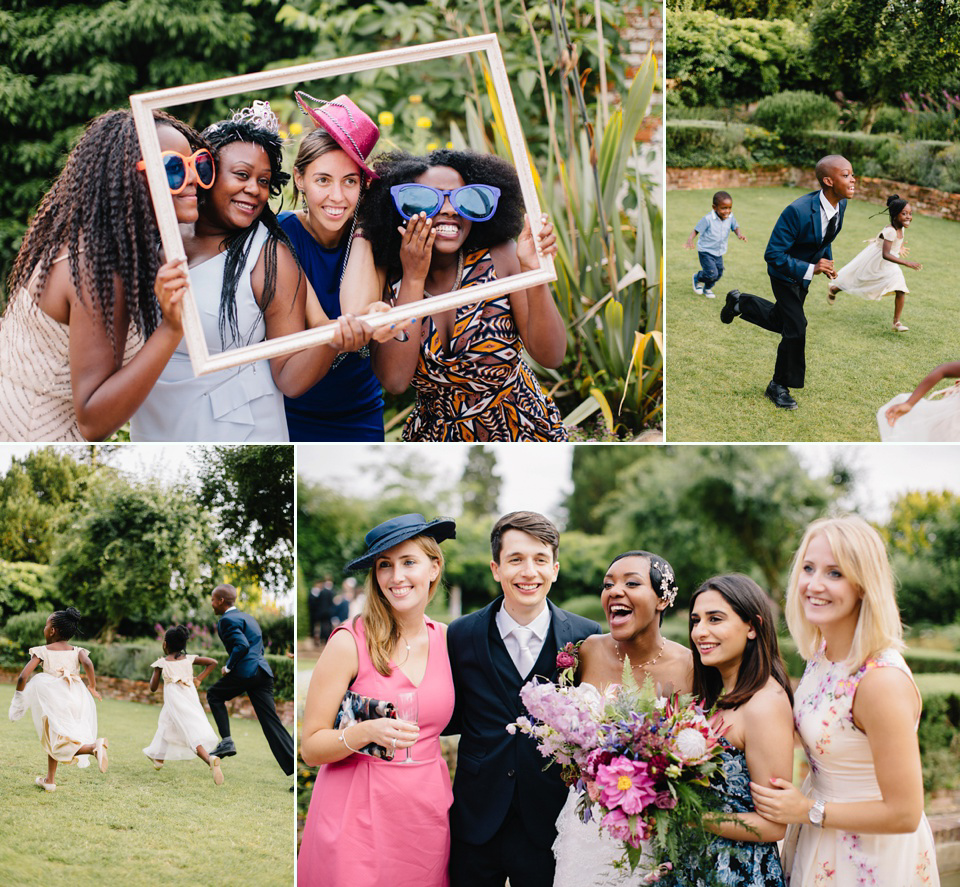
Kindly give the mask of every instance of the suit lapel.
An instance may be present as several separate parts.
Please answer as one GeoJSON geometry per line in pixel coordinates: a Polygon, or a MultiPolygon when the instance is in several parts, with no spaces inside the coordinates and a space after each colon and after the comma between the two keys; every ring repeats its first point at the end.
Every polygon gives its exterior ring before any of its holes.
{"type": "Polygon", "coordinates": [[[495,620],[496,614],[503,600],[502,596],[497,600],[493,602],[482,611],[482,618],[477,622],[473,637],[474,653],[483,672],[490,676],[490,684],[495,693],[510,707],[513,703],[512,695],[507,689],[493,660],[490,645],[490,632],[497,629],[495,625],[491,629],[491,625],[495,620]]]}
{"type": "Polygon", "coordinates": [[[811,220],[817,244],[821,244],[823,240],[823,232],[821,220],[820,201],[820,192],[818,191],[812,195],[811,206],[811,220]]]}

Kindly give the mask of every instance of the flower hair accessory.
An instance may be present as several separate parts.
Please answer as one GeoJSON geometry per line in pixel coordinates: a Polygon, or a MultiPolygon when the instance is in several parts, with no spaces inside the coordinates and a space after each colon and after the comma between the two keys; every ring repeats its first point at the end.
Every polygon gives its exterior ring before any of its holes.
{"type": "Polygon", "coordinates": [[[279,132],[279,121],[277,116],[271,109],[268,101],[255,100],[252,105],[232,114],[231,122],[238,123],[247,123],[274,134],[279,132]]]}
{"type": "Polygon", "coordinates": [[[652,555],[650,559],[650,578],[652,587],[656,590],[658,596],[670,606],[674,604],[679,589],[676,584],[673,570],[669,563],[657,555],[652,555]]]}

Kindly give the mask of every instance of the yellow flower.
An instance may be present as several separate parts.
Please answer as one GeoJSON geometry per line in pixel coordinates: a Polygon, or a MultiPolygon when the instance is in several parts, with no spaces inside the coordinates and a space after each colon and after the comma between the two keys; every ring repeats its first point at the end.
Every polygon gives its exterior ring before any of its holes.
{"type": "Polygon", "coordinates": [[[432,124],[431,120],[427,116],[422,116],[417,119],[416,123],[416,127],[423,129],[429,129],[432,124]]]}
{"type": "Polygon", "coordinates": [[[298,122],[294,122],[290,124],[289,129],[290,135],[295,136],[301,134],[303,130],[302,125],[298,122]]]}
{"type": "Polygon", "coordinates": [[[454,143],[451,141],[447,141],[445,147],[449,150],[453,150],[454,148],[454,143]]]}
{"type": "Polygon", "coordinates": [[[409,102],[413,104],[417,104],[422,103],[423,100],[421,95],[417,94],[409,95],[409,102]]]}
{"type": "Polygon", "coordinates": [[[431,142],[427,144],[426,149],[429,151],[433,151],[437,149],[438,147],[437,143],[433,142],[431,142]]]}
{"type": "Polygon", "coordinates": [[[393,125],[395,121],[394,114],[389,111],[383,111],[378,114],[378,123],[382,126],[389,126],[393,125]]]}
{"type": "Polygon", "coordinates": [[[288,133],[284,130],[280,129],[282,130],[278,130],[278,135],[281,139],[285,139],[288,138],[288,133]]]}

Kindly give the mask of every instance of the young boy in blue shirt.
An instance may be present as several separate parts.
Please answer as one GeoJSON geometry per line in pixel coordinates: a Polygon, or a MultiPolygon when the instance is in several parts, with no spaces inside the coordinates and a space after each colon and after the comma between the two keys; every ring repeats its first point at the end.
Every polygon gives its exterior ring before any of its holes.
{"type": "Polygon", "coordinates": [[[717,191],[713,197],[713,209],[698,222],[684,247],[693,250],[695,238],[699,235],[700,239],[697,248],[702,270],[693,274],[693,290],[695,294],[715,299],[713,287],[723,274],[723,256],[726,252],[729,234],[731,229],[742,242],[747,240],[741,232],[732,211],[732,198],[726,191],[717,191]]]}

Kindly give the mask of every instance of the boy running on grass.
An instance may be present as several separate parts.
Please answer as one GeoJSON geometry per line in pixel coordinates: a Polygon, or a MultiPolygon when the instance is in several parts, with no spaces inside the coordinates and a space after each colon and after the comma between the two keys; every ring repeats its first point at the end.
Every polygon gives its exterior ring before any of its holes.
{"type": "Polygon", "coordinates": [[[712,288],[724,273],[723,256],[726,252],[729,235],[731,229],[742,242],[747,240],[741,232],[732,211],[733,202],[731,197],[726,191],[719,191],[714,194],[712,203],[713,209],[698,222],[683,248],[693,249],[696,236],[701,236],[697,247],[701,270],[693,275],[693,290],[696,295],[702,295],[708,298],[716,298],[712,288]]]}

